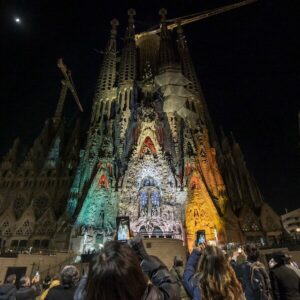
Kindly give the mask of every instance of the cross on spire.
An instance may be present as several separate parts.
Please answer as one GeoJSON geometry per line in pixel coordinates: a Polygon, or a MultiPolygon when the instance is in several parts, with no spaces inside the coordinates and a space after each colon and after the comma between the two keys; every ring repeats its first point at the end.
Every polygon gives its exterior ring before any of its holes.
{"type": "Polygon", "coordinates": [[[165,8],[161,8],[159,11],[159,15],[161,16],[161,23],[165,23],[166,21],[167,10],[165,8]]]}
{"type": "Polygon", "coordinates": [[[119,21],[115,18],[113,19],[112,19],[110,23],[112,28],[111,29],[111,38],[115,38],[117,33],[117,26],[119,25],[119,21]]]}
{"type": "Polygon", "coordinates": [[[127,11],[129,18],[128,22],[131,24],[134,23],[134,17],[136,14],[136,13],[135,9],[131,8],[127,11]]]}

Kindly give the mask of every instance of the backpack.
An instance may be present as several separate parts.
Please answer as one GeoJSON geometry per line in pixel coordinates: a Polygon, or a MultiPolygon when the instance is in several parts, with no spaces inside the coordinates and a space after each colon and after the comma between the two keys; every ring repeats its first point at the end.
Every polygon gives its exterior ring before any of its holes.
{"type": "Polygon", "coordinates": [[[252,288],[257,298],[257,299],[264,300],[271,300],[272,298],[271,290],[272,290],[270,279],[268,274],[263,264],[259,262],[255,262],[250,264],[250,279],[252,288]]]}

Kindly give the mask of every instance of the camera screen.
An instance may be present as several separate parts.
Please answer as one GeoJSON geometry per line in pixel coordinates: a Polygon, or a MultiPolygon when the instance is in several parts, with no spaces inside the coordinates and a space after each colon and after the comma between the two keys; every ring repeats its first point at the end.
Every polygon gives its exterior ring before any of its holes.
{"type": "Polygon", "coordinates": [[[130,230],[129,221],[129,217],[117,217],[116,224],[117,222],[117,240],[120,241],[125,241],[129,239],[130,237],[130,230]]]}
{"type": "Polygon", "coordinates": [[[201,230],[197,231],[196,245],[201,245],[205,244],[206,241],[205,232],[204,230],[201,230]]]}

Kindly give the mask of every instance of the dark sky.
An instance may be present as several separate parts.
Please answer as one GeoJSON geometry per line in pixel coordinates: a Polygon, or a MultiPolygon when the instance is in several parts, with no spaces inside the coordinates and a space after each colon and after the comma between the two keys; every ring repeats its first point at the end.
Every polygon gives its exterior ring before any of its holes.
{"type": "MultiPolygon", "coordinates": [[[[300,13],[299,1],[288,1],[265,0],[186,26],[185,31],[210,112],[216,128],[222,125],[227,133],[232,130],[242,149],[248,166],[256,178],[266,200],[281,214],[285,208],[291,209],[298,208],[300,197],[299,136],[297,114],[300,107],[300,79],[299,72],[300,50],[297,46],[300,34],[300,27],[297,23],[300,13]]],[[[0,82],[1,100],[0,125],[1,131],[0,155],[7,151],[15,137],[20,136],[24,144],[30,146],[34,137],[40,132],[45,120],[53,114],[60,89],[60,73],[56,66],[57,58],[62,57],[70,68],[82,103],[88,113],[90,108],[96,79],[101,61],[101,52],[104,48],[109,34],[109,22],[114,16],[120,20],[118,42],[121,47],[127,18],[126,12],[131,6],[137,10],[136,23],[136,31],[143,31],[159,21],[158,8],[166,7],[170,18],[193,13],[231,3],[230,1],[201,0],[139,1],[87,1],[67,0],[63,1],[29,0],[0,0],[0,20],[1,78],[0,82]],[[22,20],[22,24],[16,24],[12,19],[18,15],[22,20]]],[[[76,117],[76,106],[69,96],[66,109],[70,118],[76,117]]]]}

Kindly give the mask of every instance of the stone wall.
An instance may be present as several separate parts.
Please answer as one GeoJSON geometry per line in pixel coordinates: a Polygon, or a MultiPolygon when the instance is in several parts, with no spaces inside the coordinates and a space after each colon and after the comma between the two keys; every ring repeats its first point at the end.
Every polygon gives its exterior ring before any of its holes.
{"type": "Polygon", "coordinates": [[[30,276],[34,275],[38,269],[43,278],[48,272],[51,274],[59,273],[63,265],[70,263],[74,255],[69,253],[58,253],[55,255],[36,255],[20,254],[15,258],[8,258],[0,257],[0,282],[4,281],[8,266],[9,267],[26,267],[26,275],[30,276]]]}

